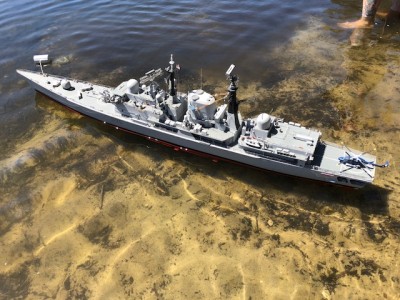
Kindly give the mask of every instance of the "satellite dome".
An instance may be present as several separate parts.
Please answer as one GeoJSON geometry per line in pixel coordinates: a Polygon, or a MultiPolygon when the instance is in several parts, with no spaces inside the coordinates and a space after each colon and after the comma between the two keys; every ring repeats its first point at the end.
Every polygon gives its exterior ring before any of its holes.
{"type": "Polygon", "coordinates": [[[262,113],[257,117],[256,124],[257,129],[266,130],[267,130],[270,128],[271,122],[271,117],[270,115],[266,113],[262,113]]]}
{"type": "Polygon", "coordinates": [[[128,93],[130,93],[134,94],[139,92],[139,85],[138,81],[134,79],[129,79],[131,80],[127,81],[127,85],[126,83],[128,93]]]}

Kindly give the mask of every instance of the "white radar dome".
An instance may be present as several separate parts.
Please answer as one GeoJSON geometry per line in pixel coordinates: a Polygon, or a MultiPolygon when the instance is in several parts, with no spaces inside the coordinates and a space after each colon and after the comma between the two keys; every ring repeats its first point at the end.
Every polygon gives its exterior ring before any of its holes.
{"type": "Polygon", "coordinates": [[[263,130],[267,130],[270,128],[271,122],[271,117],[270,115],[266,113],[261,113],[257,118],[256,123],[256,127],[259,129],[263,130]]]}
{"type": "Polygon", "coordinates": [[[126,83],[128,93],[134,94],[139,92],[139,83],[138,81],[134,79],[129,79],[131,80],[127,81],[127,85],[126,83]]]}

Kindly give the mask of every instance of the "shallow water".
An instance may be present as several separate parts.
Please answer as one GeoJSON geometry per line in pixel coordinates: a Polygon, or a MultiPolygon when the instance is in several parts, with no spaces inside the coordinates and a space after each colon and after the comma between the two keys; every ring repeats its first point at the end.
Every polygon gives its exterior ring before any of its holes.
{"type": "Polygon", "coordinates": [[[397,298],[400,275],[397,267],[400,220],[399,148],[400,114],[400,72],[399,23],[387,27],[379,20],[372,30],[358,32],[359,47],[349,46],[350,31],[340,30],[335,23],[359,17],[360,6],[348,1],[301,1],[286,3],[267,1],[121,1],[63,2],[49,0],[40,2],[20,1],[0,1],[0,42],[1,47],[0,110],[0,154],[0,298],[159,298],[233,298],[288,298],[397,298]],[[357,191],[343,189],[191,156],[124,134],[72,113],[31,89],[14,71],[18,68],[34,69],[32,55],[48,52],[54,60],[47,72],[113,85],[132,77],[137,78],[150,69],[165,66],[171,52],[182,69],[179,80],[183,90],[201,85],[221,99],[226,87],[224,72],[234,62],[240,79],[239,97],[243,116],[253,116],[265,111],[322,130],[325,139],[376,154],[380,160],[390,160],[391,167],[377,172],[376,185],[357,191]]]}

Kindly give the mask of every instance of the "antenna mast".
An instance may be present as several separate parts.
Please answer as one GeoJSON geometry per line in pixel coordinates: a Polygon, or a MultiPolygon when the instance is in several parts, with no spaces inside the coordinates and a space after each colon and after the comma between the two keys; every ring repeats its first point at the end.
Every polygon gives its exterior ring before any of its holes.
{"type": "Polygon", "coordinates": [[[239,119],[238,116],[238,104],[236,96],[236,92],[238,88],[236,84],[236,83],[238,79],[237,75],[233,75],[231,74],[233,70],[236,66],[232,64],[229,68],[226,73],[229,81],[230,79],[230,85],[228,88],[228,113],[230,113],[234,115],[236,129],[239,129],[240,125],[239,119]]]}
{"type": "Polygon", "coordinates": [[[169,77],[169,87],[170,89],[169,93],[171,96],[175,96],[176,95],[175,78],[175,70],[174,65],[175,63],[173,59],[173,54],[171,54],[170,63],[169,61],[170,66],[166,68],[166,71],[170,74],[169,77]]]}

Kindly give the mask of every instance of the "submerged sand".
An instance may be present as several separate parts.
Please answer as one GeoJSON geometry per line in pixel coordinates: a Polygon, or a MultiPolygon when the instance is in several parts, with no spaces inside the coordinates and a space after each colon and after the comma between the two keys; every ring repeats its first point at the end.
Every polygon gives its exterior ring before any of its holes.
{"type": "MultiPolygon", "coordinates": [[[[349,190],[195,157],[150,143],[140,138],[130,137],[74,115],[39,95],[36,100],[38,106],[50,112],[42,122],[33,136],[27,136],[1,163],[0,235],[0,299],[78,298],[83,299],[337,299],[396,299],[400,293],[399,249],[400,209],[399,139],[400,121],[400,61],[398,48],[379,43],[361,48],[340,47],[318,30],[320,22],[312,20],[308,29],[299,33],[284,49],[277,49],[275,56],[286,55],[282,67],[291,70],[285,79],[270,88],[260,83],[244,83],[239,91],[242,102],[242,115],[250,116],[273,108],[275,114],[322,129],[326,139],[376,154],[382,160],[390,159],[391,167],[377,172],[376,185],[360,190],[349,190]],[[314,37],[308,52],[304,54],[305,43],[314,37]]],[[[223,93],[224,82],[208,82],[219,93],[223,93]]]]}

